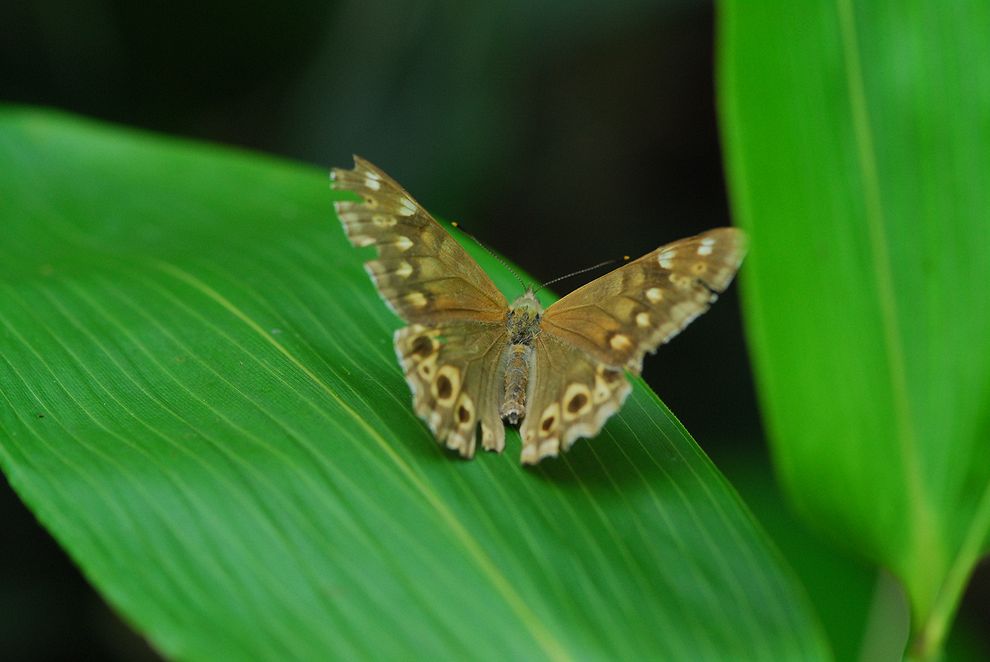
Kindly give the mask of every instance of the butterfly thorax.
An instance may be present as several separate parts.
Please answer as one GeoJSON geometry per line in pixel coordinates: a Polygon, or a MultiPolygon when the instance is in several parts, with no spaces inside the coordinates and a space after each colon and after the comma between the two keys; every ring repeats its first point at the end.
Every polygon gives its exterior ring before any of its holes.
{"type": "Polygon", "coordinates": [[[532,345],[535,338],[538,333],[543,310],[532,291],[528,290],[524,295],[515,300],[509,308],[506,319],[508,336],[511,344],[532,345]]]}
{"type": "Polygon", "coordinates": [[[506,317],[507,334],[510,342],[505,359],[504,386],[500,409],[500,416],[512,424],[517,424],[526,415],[526,402],[530,378],[534,364],[534,343],[540,329],[540,323],[543,309],[530,289],[525,294],[517,299],[510,307],[506,317]]]}

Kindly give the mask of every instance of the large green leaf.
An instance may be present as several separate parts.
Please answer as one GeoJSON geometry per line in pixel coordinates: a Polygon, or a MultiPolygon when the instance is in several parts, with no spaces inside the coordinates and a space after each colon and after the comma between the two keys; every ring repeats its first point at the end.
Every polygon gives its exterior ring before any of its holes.
{"type": "Polygon", "coordinates": [[[796,3],[727,2],[721,17],[721,97],[733,205],[738,219],[751,232],[753,245],[744,292],[748,325],[779,472],[791,497],[809,518],[889,569],[905,584],[913,607],[913,653],[924,657],[937,652],[971,569],[987,549],[990,527],[990,177],[990,3],[980,2],[820,0],[796,3]]]}
{"type": "MultiPolygon", "coordinates": [[[[12,485],[109,600],[167,654],[187,659],[317,657],[328,650],[347,657],[428,655],[461,658],[535,658],[816,659],[828,656],[801,592],[733,491],[654,394],[639,382],[624,410],[593,443],[581,442],[569,456],[527,472],[518,465],[518,435],[510,437],[508,452],[459,462],[439,449],[414,414],[390,344],[397,321],[379,300],[333,215],[326,173],[253,156],[143,136],[35,111],[8,110],[0,116],[0,237],[5,255],[0,267],[1,460],[12,485]]],[[[477,257],[504,284],[513,282],[492,258],[477,257]]]]}

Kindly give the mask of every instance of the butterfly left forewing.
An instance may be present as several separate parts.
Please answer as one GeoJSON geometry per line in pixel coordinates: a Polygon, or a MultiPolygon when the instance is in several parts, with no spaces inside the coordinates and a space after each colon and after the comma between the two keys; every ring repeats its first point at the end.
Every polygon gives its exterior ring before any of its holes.
{"type": "Polygon", "coordinates": [[[448,320],[459,319],[489,322],[504,319],[507,301],[485,272],[447,231],[396,182],[380,169],[356,155],[354,169],[334,168],[331,173],[333,189],[353,192],[361,197],[359,201],[341,200],[334,202],[337,214],[350,241],[357,247],[375,246],[379,257],[364,265],[386,303],[407,322],[433,323],[448,320]]]}
{"type": "Polygon", "coordinates": [[[704,313],[733,279],[745,253],[745,239],[742,232],[733,228],[720,228],[668,244],[595,280],[561,299],[543,314],[542,330],[589,354],[605,365],[624,367],[635,374],[640,372],[644,355],[671,339],[699,315],[704,313]]]}

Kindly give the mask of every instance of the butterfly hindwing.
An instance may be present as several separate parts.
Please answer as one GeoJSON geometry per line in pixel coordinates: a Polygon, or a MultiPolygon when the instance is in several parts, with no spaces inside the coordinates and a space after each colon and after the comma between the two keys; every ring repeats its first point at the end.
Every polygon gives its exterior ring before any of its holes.
{"type": "Polygon", "coordinates": [[[383,298],[398,315],[408,322],[436,323],[444,320],[465,319],[480,321],[502,321],[506,310],[506,300],[487,275],[459,244],[398,184],[374,165],[356,156],[354,169],[332,169],[331,176],[333,189],[355,192],[362,201],[336,201],[335,209],[349,239],[356,246],[376,246],[379,253],[378,258],[367,262],[365,266],[383,298]]]}
{"type": "Polygon", "coordinates": [[[435,325],[414,324],[397,330],[394,339],[397,355],[413,394],[414,410],[429,426],[438,442],[468,458],[472,457],[475,450],[477,429],[480,424],[482,444],[485,449],[501,452],[504,447],[504,427],[498,411],[501,388],[499,370],[506,344],[504,324],[453,321],[435,325]]]}
{"type": "Polygon", "coordinates": [[[602,364],[586,353],[549,334],[542,334],[536,338],[535,386],[531,390],[528,412],[520,428],[523,445],[521,459],[524,464],[532,464],[548,456],[556,456],[559,452],[568,450],[579,437],[594,437],[611,415],[618,411],[631,389],[623,369],[602,364]]]}
{"type": "Polygon", "coordinates": [[[636,374],[640,372],[644,355],[671,339],[699,315],[705,312],[732,280],[745,253],[744,233],[733,228],[718,228],[695,236],[668,244],[595,280],[566,296],[548,308],[542,318],[542,330],[585,352],[606,365],[625,368],[636,374]]]}

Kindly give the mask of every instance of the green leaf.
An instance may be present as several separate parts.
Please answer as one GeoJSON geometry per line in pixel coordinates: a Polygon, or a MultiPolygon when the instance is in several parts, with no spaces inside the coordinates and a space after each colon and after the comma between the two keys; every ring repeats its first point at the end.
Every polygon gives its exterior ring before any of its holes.
{"type": "Polygon", "coordinates": [[[789,495],[809,519],[891,570],[909,591],[913,615],[913,655],[936,655],[969,575],[990,541],[990,312],[986,290],[990,272],[990,4],[977,2],[824,1],[799,3],[727,3],[721,15],[721,99],[732,199],[737,219],[751,232],[753,245],[744,286],[747,321],[776,462],[789,495]]]}
{"type": "MultiPolygon", "coordinates": [[[[441,450],[415,415],[390,343],[399,322],[381,303],[332,212],[327,173],[256,156],[140,135],[36,111],[7,110],[0,117],[0,213],[5,258],[0,268],[1,460],[11,484],[106,597],[166,654],[184,659],[364,657],[525,658],[820,659],[828,655],[802,593],[732,489],[660,401],[640,382],[623,411],[593,443],[581,442],[569,456],[528,472],[518,465],[519,436],[512,434],[507,452],[459,462],[441,450]]],[[[492,257],[475,253],[502,285],[513,282],[492,257]]]]}

